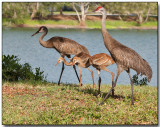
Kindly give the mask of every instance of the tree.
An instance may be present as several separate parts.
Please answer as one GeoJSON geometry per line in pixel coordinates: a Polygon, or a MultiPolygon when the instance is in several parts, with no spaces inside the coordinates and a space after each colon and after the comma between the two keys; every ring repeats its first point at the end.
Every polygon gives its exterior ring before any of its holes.
{"type": "MultiPolygon", "coordinates": [[[[115,12],[119,14],[136,14],[137,18],[137,22],[139,25],[142,24],[142,23],[147,21],[149,16],[152,12],[152,14],[157,14],[157,3],[155,2],[151,3],[153,2],[100,2],[102,3],[97,3],[100,5],[106,8],[107,12],[114,14],[113,13],[115,12]]],[[[120,19],[122,19],[121,16],[120,19]]]]}
{"type": "Polygon", "coordinates": [[[156,8],[156,3],[144,2],[137,3],[135,2],[133,3],[131,3],[132,8],[129,8],[129,5],[128,8],[130,11],[130,13],[134,13],[137,14],[137,22],[139,25],[143,23],[143,22],[148,20],[148,17],[151,12],[152,11],[155,6],[156,8]]]}
{"type": "Polygon", "coordinates": [[[81,3],[72,3],[73,8],[76,12],[77,16],[81,26],[84,26],[85,25],[86,13],[88,12],[89,6],[89,2],[85,3],[83,2],[79,2],[81,3]],[[80,16],[78,11],[80,8],[81,14],[81,16],[80,16]],[[78,6],[78,10],[77,8],[78,6]]]}
{"type": "Polygon", "coordinates": [[[32,20],[35,16],[39,6],[37,8],[36,4],[38,3],[32,3],[31,6],[31,10],[32,12],[30,17],[31,17],[32,20]]]}

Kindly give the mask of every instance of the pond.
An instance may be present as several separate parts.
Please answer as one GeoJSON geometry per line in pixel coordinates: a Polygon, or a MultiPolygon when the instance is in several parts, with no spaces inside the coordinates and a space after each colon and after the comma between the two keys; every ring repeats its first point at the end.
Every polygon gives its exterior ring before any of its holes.
{"type": "MultiPolygon", "coordinates": [[[[45,75],[47,75],[47,80],[51,82],[58,82],[59,77],[61,70],[62,65],[60,64],[56,66],[57,61],[60,56],[58,52],[54,49],[50,49],[42,47],[39,43],[39,38],[41,34],[31,37],[32,34],[36,32],[39,28],[3,28],[2,42],[3,54],[8,55],[14,55],[18,56],[21,60],[20,62],[23,63],[27,62],[34,68],[39,67],[43,70],[45,75]]],[[[120,30],[114,29],[116,30],[108,30],[111,35],[117,40],[123,44],[133,49],[137,52],[149,63],[152,68],[153,74],[151,81],[148,85],[157,86],[157,51],[158,47],[157,36],[157,30],[120,30]]],[[[44,40],[48,40],[50,38],[54,36],[60,36],[72,39],[88,48],[91,55],[101,53],[105,53],[110,54],[105,47],[104,44],[101,32],[101,30],[97,29],[50,29],[44,40]]],[[[70,67],[66,66],[61,80],[64,83],[78,83],[74,70],[70,67]]],[[[86,69],[82,69],[82,84],[92,84],[92,78],[90,72],[86,69]]],[[[117,84],[130,84],[130,82],[127,72],[122,72],[118,80],[117,84]]],[[[101,71],[102,84],[111,84],[111,76],[109,72],[101,71]]],[[[95,83],[98,83],[98,75],[96,69],[92,67],[89,67],[94,71],[95,83]]],[[[108,69],[116,74],[116,64],[107,67],[108,69]]],[[[132,76],[137,73],[131,69],[131,74],[132,76]]],[[[139,76],[140,80],[145,76],[139,76]]],[[[79,73],[78,67],[77,69],[78,73],[79,73]]]]}

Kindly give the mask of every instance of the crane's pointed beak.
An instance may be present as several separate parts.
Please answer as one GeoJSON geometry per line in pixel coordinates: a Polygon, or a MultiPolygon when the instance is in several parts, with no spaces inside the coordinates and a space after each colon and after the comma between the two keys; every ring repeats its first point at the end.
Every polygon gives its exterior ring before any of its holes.
{"type": "Polygon", "coordinates": [[[39,33],[39,29],[37,32],[32,35],[33,36],[39,33]]]}
{"type": "Polygon", "coordinates": [[[75,64],[76,63],[72,62],[71,67],[72,68],[75,64]]]}
{"type": "Polygon", "coordinates": [[[57,66],[60,62],[59,60],[56,65],[57,66]]]}

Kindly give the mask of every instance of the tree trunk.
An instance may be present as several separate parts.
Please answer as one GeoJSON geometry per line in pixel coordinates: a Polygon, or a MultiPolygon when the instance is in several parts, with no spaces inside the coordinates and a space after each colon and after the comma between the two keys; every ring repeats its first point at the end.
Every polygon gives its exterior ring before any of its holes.
{"type": "Polygon", "coordinates": [[[33,19],[35,17],[36,11],[37,13],[36,6],[34,4],[32,8],[33,10],[31,15],[31,19],[33,19]]]}
{"type": "Polygon", "coordinates": [[[80,20],[82,21],[80,21],[80,26],[85,26],[85,21],[80,20]]]}
{"type": "Polygon", "coordinates": [[[53,7],[51,7],[51,16],[53,16],[54,12],[53,7]]]}
{"type": "Polygon", "coordinates": [[[32,12],[31,17],[32,20],[35,16],[36,11],[35,8],[32,12]]]}
{"type": "Polygon", "coordinates": [[[37,2],[36,5],[36,10],[39,10],[39,2],[37,2]]]}
{"type": "Polygon", "coordinates": [[[146,18],[144,22],[147,22],[148,20],[149,15],[150,13],[150,9],[151,11],[150,7],[149,7],[146,18]]]}
{"type": "Polygon", "coordinates": [[[140,12],[138,15],[138,23],[140,26],[143,22],[143,18],[140,12]]]}
{"type": "Polygon", "coordinates": [[[77,10],[74,3],[72,4],[73,6],[73,8],[76,12],[78,19],[79,22],[81,22],[81,19],[77,10]]]}
{"type": "Polygon", "coordinates": [[[121,18],[120,13],[118,17],[119,19],[119,20],[123,21],[122,16],[121,18]]]}
{"type": "Polygon", "coordinates": [[[63,15],[63,11],[61,7],[60,11],[60,15],[63,15]]]}
{"type": "Polygon", "coordinates": [[[17,14],[14,8],[14,13],[13,18],[16,19],[17,18],[17,14]]]}
{"type": "Polygon", "coordinates": [[[85,26],[86,12],[88,12],[89,7],[89,3],[86,3],[82,2],[78,4],[76,4],[80,9],[81,11],[81,18],[75,6],[75,2],[74,4],[73,2],[73,8],[76,12],[77,16],[81,26],[85,26]]]}
{"type": "Polygon", "coordinates": [[[81,3],[81,20],[80,24],[81,26],[85,26],[85,17],[87,16],[85,16],[84,3],[81,3]]]}

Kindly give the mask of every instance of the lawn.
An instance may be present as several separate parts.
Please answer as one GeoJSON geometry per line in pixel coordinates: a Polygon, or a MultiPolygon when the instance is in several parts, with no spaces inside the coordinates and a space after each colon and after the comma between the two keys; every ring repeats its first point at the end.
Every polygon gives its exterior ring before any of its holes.
{"type": "Polygon", "coordinates": [[[38,124],[44,125],[73,124],[107,124],[112,125],[119,124],[117,125],[132,124],[158,124],[157,99],[157,87],[147,86],[134,86],[134,96],[135,104],[133,107],[131,104],[131,89],[130,85],[118,85],[115,90],[116,98],[109,97],[102,106],[98,105],[102,100],[111,86],[109,85],[101,85],[102,92],[101,96],[97,94],[97,90],[92,89],[92,85],[85,85],[79,88],[79,85],[71,84],[61,84],[59,87],[57,84],[51,83],[43,84],[39,85],[35,85],[28,83],[12,83],[4,82],[2,88],[3,93],[2,100],[2,125],[19,124],[31,124],[29,125],[38,124]]]}

